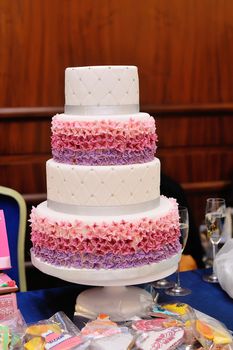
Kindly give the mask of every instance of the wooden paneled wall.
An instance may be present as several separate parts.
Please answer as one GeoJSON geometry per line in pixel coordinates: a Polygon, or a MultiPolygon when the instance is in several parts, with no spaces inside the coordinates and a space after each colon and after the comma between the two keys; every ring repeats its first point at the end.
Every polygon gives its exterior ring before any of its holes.
{"type": "Polygon", "coordinates": [[[139,69],[141,110],[150,112],[156,118],[159,137],[158,155],[161,160],[163,171],[181,183],[186,191],[198,224],[203,219],[205,197],[224,194],[232,178],[233,168],[233,45],[233,2],[229,0],[80,0],[0,0],[0,40],[1,44],[0,61],[0,184],[12,187],[24,194],[26,199],[31,203],[41,200],[46,193],[45,162],[50,156],[50,130],[51,116],[57,112],[61,112],[64,104],[64,70],[66,66],[125,64],[137,65],[139,69]]]}

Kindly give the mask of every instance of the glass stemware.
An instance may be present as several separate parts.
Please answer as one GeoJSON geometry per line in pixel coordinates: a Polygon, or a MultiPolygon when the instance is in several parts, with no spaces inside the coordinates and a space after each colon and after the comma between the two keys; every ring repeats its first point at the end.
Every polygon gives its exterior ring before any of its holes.
{"type": "Polygon", "coordinates": [[[174,282],[170,281],[165,278],[162,279],[152,283],[153,287],[157,289],[165,289],[172,288],[174,286],[174,282]]]}
{"type": "MultiPolygon", "coordinates": [[[[213,265],[214,262],[219,243],[221,239],[222,235],[226,212],[226,206],[224,198],[210,198],[206,200],[205,221],[207,230],[206,231],[207,237],[210,241],[212,245],[213,255],[213,265]]],[[[214,283],[218,283],[218,279],[213,270],[211,275],[203,275],[203,280],[207,282],[214,283]]]]}
{"type": "MultiPolygon", "coordinates": [[[[189,225],[189,220],[188,211],[186,207],[181,207],[180,205],[179,210],[179,215],[180,235],[180,241],[182,248],[182,253],[186,245],[188,237],[189,225]]],[[[180,271],[179,273],[180,262],[179,262],[177,270],[177,277],[176,282],[173,288],[169,289],[168,289],[164,292],[168,295],[175,296],[183,296],[187,295],[191,293],[191,290],[187,288],[181,287],[180,278],[180,271]]]]}

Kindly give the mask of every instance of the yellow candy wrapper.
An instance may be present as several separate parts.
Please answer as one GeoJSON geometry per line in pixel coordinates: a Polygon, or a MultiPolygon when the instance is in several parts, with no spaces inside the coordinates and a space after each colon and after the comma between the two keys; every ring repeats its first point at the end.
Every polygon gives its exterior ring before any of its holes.
{"type": "Polygon", "coordinates": [[[44,342],[42,338],[40,337],[33,337],[32,339],[27,342],[24,346],[24,349],[27,350],[44,350],[44,342]]]}

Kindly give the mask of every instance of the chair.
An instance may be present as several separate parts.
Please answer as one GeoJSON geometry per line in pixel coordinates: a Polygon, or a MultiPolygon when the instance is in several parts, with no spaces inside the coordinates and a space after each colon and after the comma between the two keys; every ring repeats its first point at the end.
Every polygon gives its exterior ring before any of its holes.
{"type": "MultiPolygon", "coordinates": [[[[197,264],[198,268],[203,268],[204,266],[203,262],[204,252],[202,247],[200,238],[197,227],[192,214],[192,210],[191,210],[184,191],[180,184],[168,176],[161,172],[161,180],[160,193],[168,197],[172,197],[176,199],[179,205],[187,207],[189,211],[189,234],[187,243],[183,253],[186,255],[191,255],[197,264]]],[[[188,261],[189,266],[190,261],[188,261]]]]}
{"type": "Polygon", "coordinates": [[[21,194],[14,190],[8,187],[0,186],[0,209],[3,209],[5,218],[8,237],[9,246],[11,258],[11,262],[12,268],[6,271],[9,276],[14,280],[15,280],[21,292],[27,290],[26,281],[25,258],[25,241],[26,225],[27,215],[26,204],[24,199],[21,194]]]}

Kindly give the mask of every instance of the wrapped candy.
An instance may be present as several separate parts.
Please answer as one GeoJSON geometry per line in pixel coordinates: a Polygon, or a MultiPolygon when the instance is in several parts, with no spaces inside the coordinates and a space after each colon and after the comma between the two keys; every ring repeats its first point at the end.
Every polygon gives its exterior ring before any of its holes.
{"type": "Polygon", "coordinates": [[[69,319],[63,312],[59,312],[50,318],[51,319],[41,321],[35,324],[31,325],[26,328],[24,350],[37,350],[62,349],[66,350],[73,349],[81,349],[83,350],[87,348],[89,344],[84,338],[81,334],[79,330],[69,319]]]}
{"type": "Polygon", "coordinates": [[[176,349],[183,342],[184,330],[180,327],[172,327],[158,331],[151,331],[143,334],[136,340],[136,344],[139,349],[144,350],[152,350],[156,349],[171,350],[176,349]]]}
{"type": "Polygon", "coordinates": [[[205,349],[223,350],[232,348],[231,345],[233,340],[231,335],[224,325],[215,319],[208,316],[197,311],[197,318],[193,324],[193,332],[195,336],[205,349]]]}

